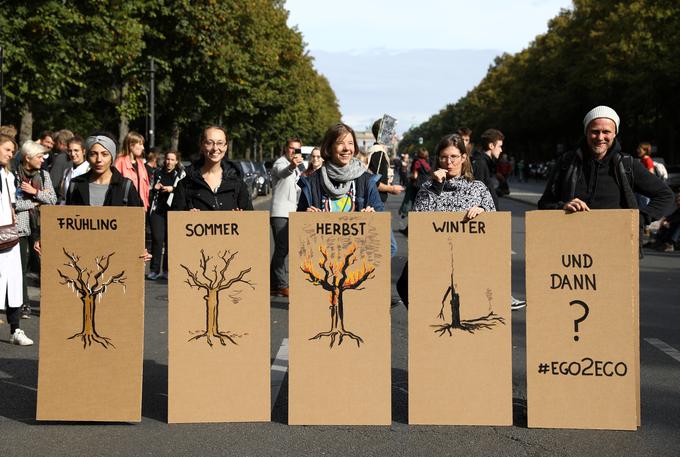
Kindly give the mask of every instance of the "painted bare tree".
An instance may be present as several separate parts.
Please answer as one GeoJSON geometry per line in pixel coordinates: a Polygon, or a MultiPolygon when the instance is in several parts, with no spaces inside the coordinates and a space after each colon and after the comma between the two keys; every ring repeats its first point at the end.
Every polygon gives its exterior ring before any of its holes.
{"type": "Polygon", "coordinates": [[[444,320],[444,310],[447,299],[450,295],[449,301],[452,319],[450,324],[438,325],[431,325],[436,328],[435,332],[442,336],[447,333],[451,336],[454,329],[463,330],[473,334],[476,330],[485,329],[491,329],[499,323],[505,326],[505,320],[493,312],[491,301],[493,297],[492,290],[488,288],[486,290],[486,295],[489,305],[489,310],[487,315],[472,319],[462,320],[460,314],[460,309],[461,305],[460,296],[456,289],[454,274],[453,246],[451,244],[451,269],[449,285],[442,299],[440,312],[437,316],[439,319],[444,320]]]}
{"type": "Polygon", "coordinates": [[[69,277],[60,270],[57,270],[61,280],[60,284],[67,286],[78,295],[82,303],[82,330],[67,339],[79,338],[83,343],[83,349],[91,346],[93,342],[100,344],[103,348],[115,347],[109,338],[98,334],[96,327],[96,307],[106,293],[108,287],[115,284],[120,284],[125,291],[125,270],[104,279],[105,274],[109,267],[111,258],[114,253],[95,258],[96,273],[80,265],[80,257],[63,249],[68,262],[63,265],[70,268],[77,274],[75,278],[69,277]]]}
{"type": "Polygon", "coordinates": [[[193,271],[185,265],[180,265],[187,273],[188,277],[185,281],[190,287],[194,287],[205,292],[204,298],[205,302],[206,324],[205,331],[189,339],[188,341],[197,340],[205,337],[208,344],[212,347],[212,337],[217,338],[223,346],[226,346],[225,339],[236,345],[234,338],[241,336],[235,333],[220,331],[219,324],[220,292],[228,289],[236,283],[244,283],[254,289],[254,284],[243,278],[251,271],[250,267],[242,270],[236,275],[228,280],[225,276],[230,265],[238,253],[238,250],[232,253],[227,250],[222,253],[218,252],[217,258],[222,262],[216,260],[210,270],[209,263],[212,257],[206,255],[202,248],[199,264],[200,271],[193,271]]]}
{"type": "Polygon", "coordinates": [[[301,268],[306,276],[306,280],[316,286],[320,286],[330,294],[330,310],[331,326],[329,331],[319,333],[309,339],[320,339],[324,337],[330,337],[330,347],[332,348],[337,338],[339,347],[345,337],[355,340],[359,347],[363,341],[361,337],[345,329],[344,322],[344,293],[349,290],[362,290],[361,285],[368,280],[373,278],[375,267],[363,259],[361,268],[349,272],[350,267],[357,261],[355,243],[336,261],[329,259],[327,248],[323,246],[318,247],[322,258],[317,262],[322,273],[315,271],[312,258],[308,256],[301,268]]]}

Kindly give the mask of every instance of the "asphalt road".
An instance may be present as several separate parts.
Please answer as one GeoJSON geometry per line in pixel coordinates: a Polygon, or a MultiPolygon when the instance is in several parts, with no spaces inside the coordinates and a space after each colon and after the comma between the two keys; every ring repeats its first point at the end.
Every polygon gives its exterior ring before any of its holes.
{"type": "MultiPolygon", "coordinates": [[[[165,282],[146,282],[145,337],[142,422],[138,424],[60,423],[39,423],[35,421],[37,374],[39,307],[34,318],[22,322],[23,328],[37,343],[29,348],[7,345],[7,325],[0,327],[0,433],[0,456],[39,455],[193,455],[200,454],[254,456],[285,455],[435,455],[572,456],[593,455],[678,456],[680,451],[680,352],[674,359],[660,342],[680,350],[680,314],[678,307],[680,276],[680,255],[648,251],[640,266],[641,320],[641,361],[642,427],[635,432],[575,430],[527,429],[526,422],[525,312],[512,312],[514,426],[507,427],[436,426],[408,426],[407,421],[407,312],[402,306],[392,309],[392,425],[387,427],[328,426],[287,426],[287,386],[285,377],[273,407],[271,423],[167,425],[167,286],[165,282]]],[[[501,209],[512,212],[512,255],[513,292],[516,297],[524,298],[524,212],[535,208],[531,204],[505,198],[501,202],[501,209]]],[[[274,361],[287,334],[288,313],[286,300],[274,298],[271,310],[271,356],[274,361]]],[[[398,277],[406,255],[406,238],[395,232],[400,253],[393,261],[393,280],[398,277]]],[[[532,202],[540,185],[518,186],[512,197],[532,202]]],[[[402,222],[396,215],[397,198],[393,198],[387,207],[393,211],[393,230],[402,222]]],[[[267,201],[260,199],[255,206],[267,208],[267,201]]],[[[87,374],[81,374],[83,383],[88,383],[87,374]]]]}

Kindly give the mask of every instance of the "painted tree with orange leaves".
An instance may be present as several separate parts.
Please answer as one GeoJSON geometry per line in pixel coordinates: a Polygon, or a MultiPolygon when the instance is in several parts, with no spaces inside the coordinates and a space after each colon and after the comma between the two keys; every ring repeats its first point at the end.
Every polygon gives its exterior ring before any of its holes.
{"type": "Polygon", "coordinates": [[[83,348],[90,347],[94,341],[106,349],[110,347],[115,348],[110,338],[98,334],[96,327],[96,306],[111,285],[118,284],[122,285],[125,291],[125,270],[113,275],[107,279],[103,278],[109,267],[110,259],[114,253],[95,258],[97,271],[93,272],[80,264],[80,257],[63,249],[64,254],[69,261],[63,265],[74,270],[76,274],[75,278],[70,277],[57,268],[57,271],[61,279],[60,285],[65,285],[78,295],[82,303],[82,330],[67,339],[80,339],[83,343],[83,348]]]}
{"type": "Polygon", "coordinates": [[[231,263],[239,252],[230,253],[227,249],[222,253],[218,252],[218,258],[222,260],[223,265],[218,270],[218,262],[213,263],[211,271],[209,271],[209,263],[212,257],[206,256],[204,250],[200,249],[201,259],[199,260],[200,276],[198,271],[193,271],[185,265],[179,264],[187,272],[188,278],[184,281],[192,288],[196,288],[205,292],[203,299],[205,300],[206,330],[193,337],[188,341],[197,340],[205,337],[208,344],[212,347],[211,337],[217,338],[223,346],[226,346],[225,339],[236,345],[235,336],[240,336],[233,333],[221,331],[219,327],[219,310],[220,302],[219,295],[221,291],[228,289],[236,283],[240,282],[248,285],[254,289],[253,283],[243,278],[251,271],[250,267],[242,270],[234,277],[226,279],[225,275],[231,263]]]}
{"type": "Polygon", "coordinates": [[[357,247],[354,243],[346,252],[335,261],[329,258],[328,251],[325,246],[319,246],[321,257],[317,264],[321,272],[316,271],[311,257],[307,257],[301,269],[306,276],[306,280],[316,286],[320,286],[330,293],[330,307],[331,327],[329,331],[321,332],[309,339],[311,340],[330,336],[330,348],[337,341],[339,346],[345,337],[355,340],[358,347],[364,342],[361,337],[345,329],[344,322],[344,293],[349,290],[362,290],[361,285],[368,280],[374,278],[375,267],[363,259],[361,268],[349,272],[350,267],[357,261],[356,252],[357,247]]]}

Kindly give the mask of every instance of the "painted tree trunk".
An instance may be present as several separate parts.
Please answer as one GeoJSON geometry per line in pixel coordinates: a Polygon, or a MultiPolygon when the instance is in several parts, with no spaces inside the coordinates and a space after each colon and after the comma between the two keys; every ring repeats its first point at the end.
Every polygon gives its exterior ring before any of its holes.
{"type": "Polygon", "coordinates": [[[216,289],[210,289],[206,297],[206,332],[210,335],[218,335],[219,333],[218,312],[219,314],[219,303],[218,294],[216,289]]]}

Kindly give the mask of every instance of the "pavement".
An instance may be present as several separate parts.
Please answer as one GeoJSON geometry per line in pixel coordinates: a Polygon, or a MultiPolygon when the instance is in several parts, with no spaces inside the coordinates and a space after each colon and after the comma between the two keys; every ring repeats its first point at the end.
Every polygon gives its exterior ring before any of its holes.
{"type": "MultiPolygon", "coordinates": [[[[340,426],[287,426],[288,401],[286,368],[287,364],[288,304],[285,298],[271,298],[271,348],[273,395],[271,423],[167,424],[167,282],[146,280],[142,422],[137,424],[36,422],[35,418],[40,309],[38,287],[30,291],[35,307],[32,319],[22,321],[22,327],[37,344],[28,348],[7,345],[7,325],[0,325],[0,431],[5,439],[0,441],[0,456],[61,456],[194,455],[201,454],[247,456],[293,455],[429,456],[433,455],[498,456],[677,456],[680,446],[680,309],[677,305],[680,280],[679,255],[649,252],[640,264],[642,426],[637,432],[537,429],[527,429],[526,393],[525,310],[512,312],[513,406],[513,425],[508,427],[474,426],[408,426],[407,313],[404,307],[392,308],[392,425],[382,427],[340,426]]],[[[512,194],[500,200],[501,209],[512,214],[512,291],[517,298],[524,298],[524,213],[535,208],[544,183],[510,183],[512,194]]],[[[396,214],[401,198],[392,197],[388,203],[399,251],[392,263],[392,283],[396,282],[406,259],[407,239],[396,230],[405,222],[396,214]]],[[[257,198],[255,209],[268,209],[269,199],[257,198]]],[[[87,374],[79,374],[84,384],[88,382],[87,374]]]]}

